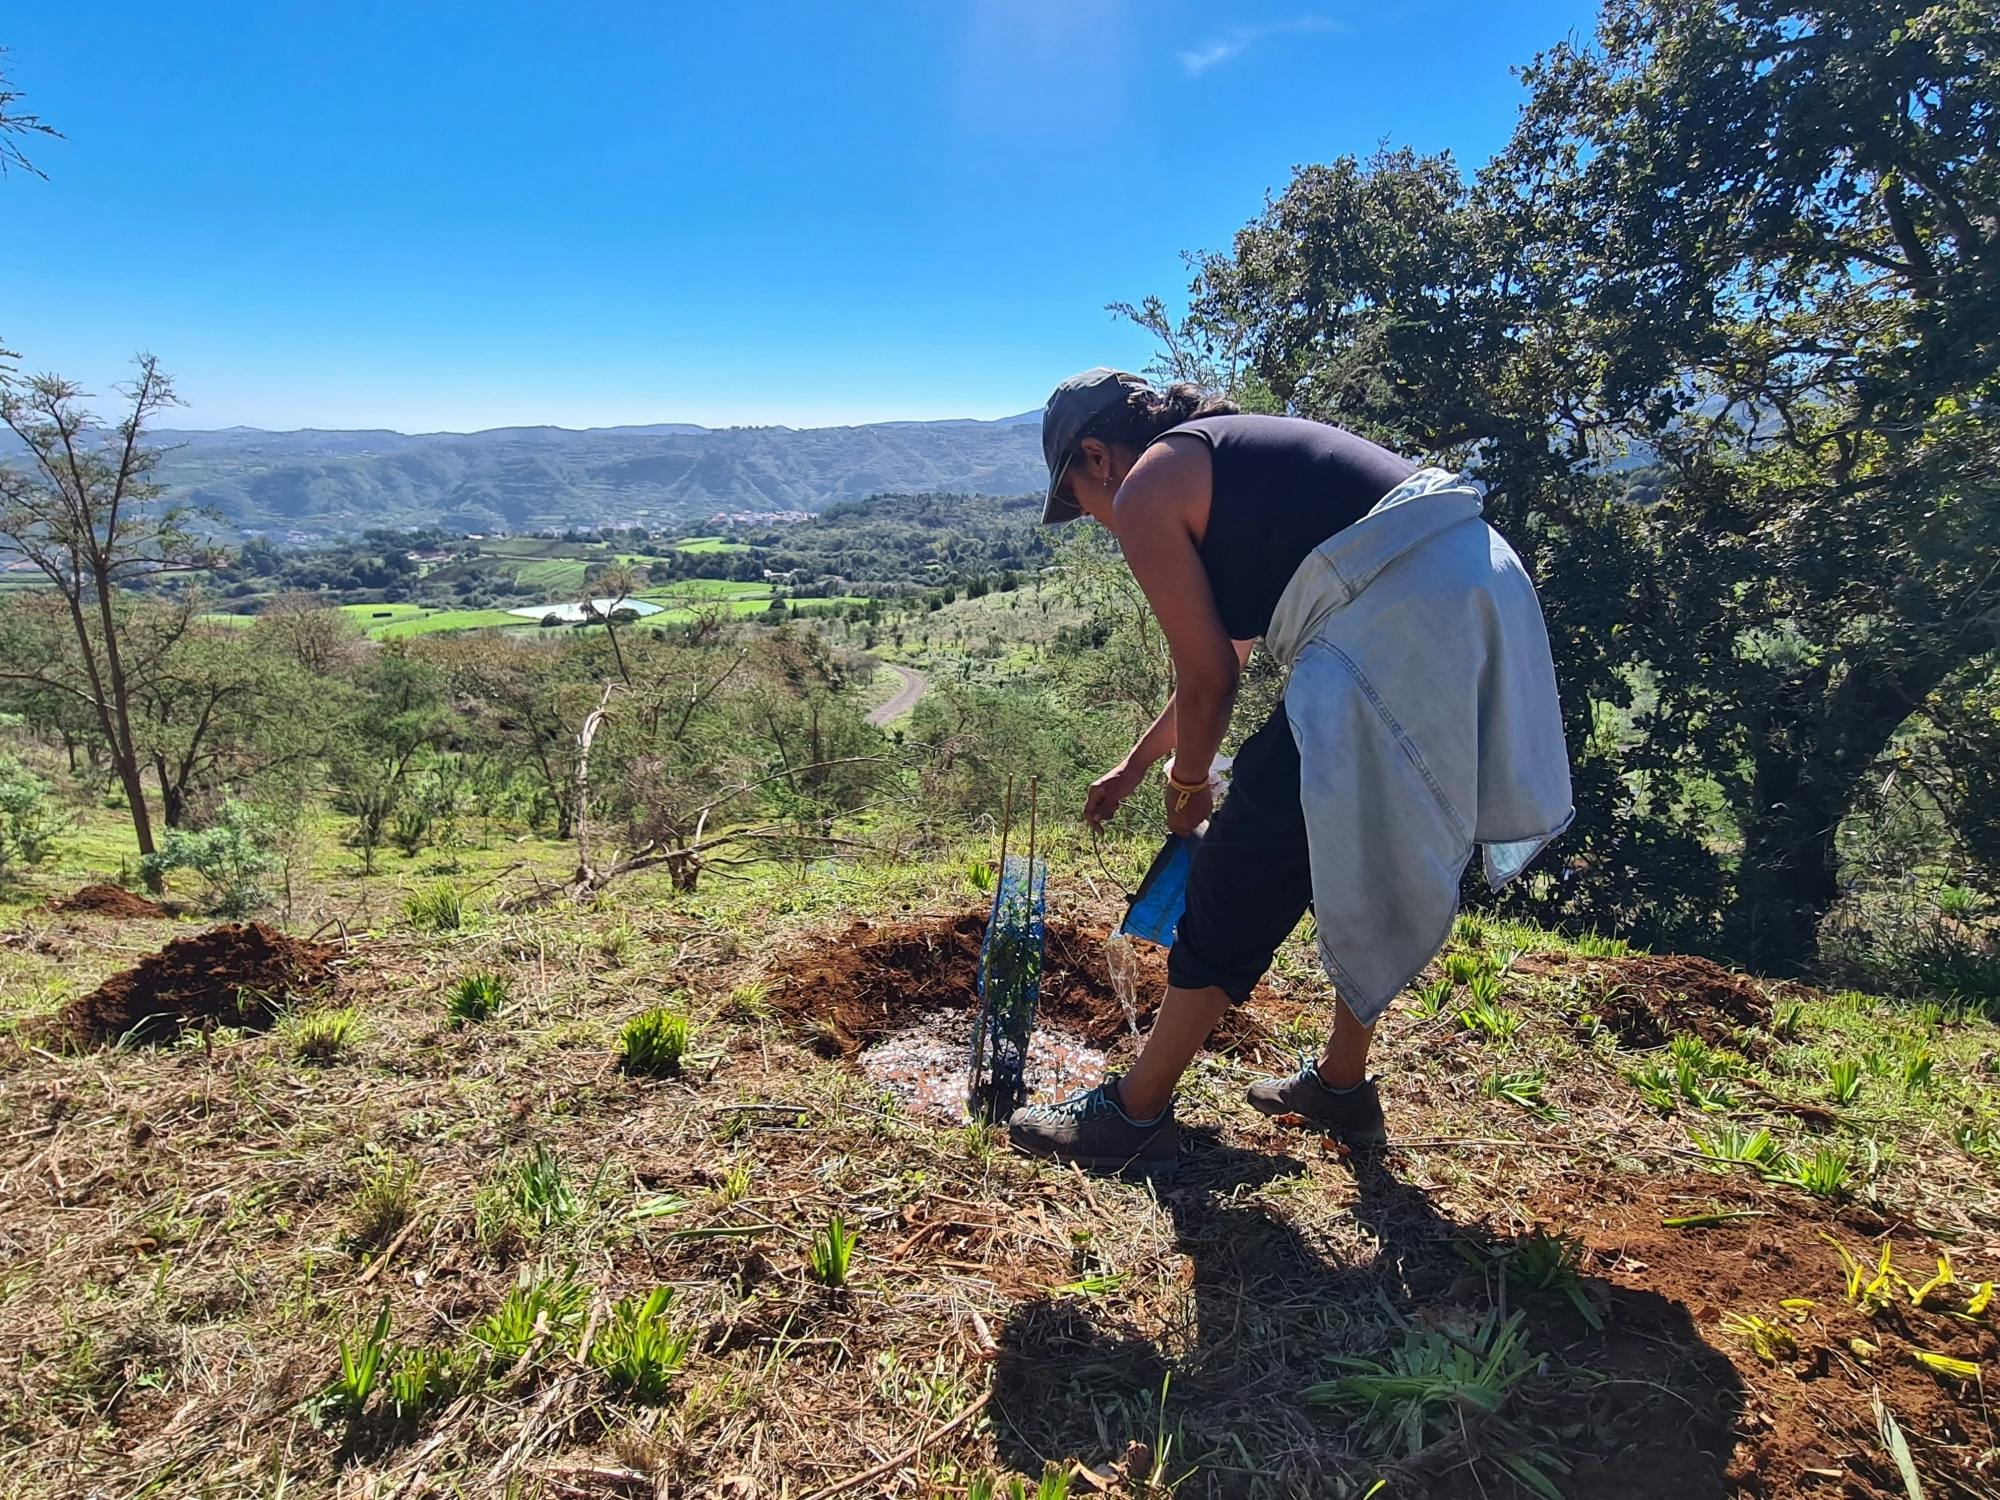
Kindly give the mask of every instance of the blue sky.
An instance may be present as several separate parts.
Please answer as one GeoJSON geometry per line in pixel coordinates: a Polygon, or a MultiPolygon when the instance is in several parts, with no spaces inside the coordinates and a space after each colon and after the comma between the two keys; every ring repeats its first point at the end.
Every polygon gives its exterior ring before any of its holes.
{"type": "Polygon", "coordinates": [[[1056,379],[1087,364],[1144,362],[1145,338],[1106,316],[1104,303],[1184,289],[1181,250],[1220,247],[1299,164],[1392,142],[1480,161],[1504,140],[1520,98],[1510,68],[1592,19],[1589,5],[1548,0],[1433,0],[1300,8],[1106,0],[678,6],[601,3],[136,4],[106,0],[83,7],[16,8],[0,30],[15,88],[66,139],[31,147],[48,180],[0,178],[0,335],[30,370],[55,369],[106,389],[140,347],[160,355],[189,405],[176,424],[454,429],[543,422],[577,426],[670,420],[811,425],[900,418],[1005,415],[1039,405],[1056,379]]]}

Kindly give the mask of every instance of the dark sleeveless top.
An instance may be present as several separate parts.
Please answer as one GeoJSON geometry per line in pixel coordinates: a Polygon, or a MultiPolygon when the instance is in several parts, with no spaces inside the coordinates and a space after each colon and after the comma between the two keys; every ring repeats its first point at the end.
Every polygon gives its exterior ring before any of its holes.
{"type": "Polygon", "coordinates": [[[1280,596],[1303,559],[1325,539],[1364,516],[1386,494],[1417,470],[1418,465],[1342,428],[1297,418],[1244,414],[1200,418],[1163,433],[1200,438],[1212,451],[1213,486],[1209,522],[1200,552],[1224,626],[1233,640],[1255,639],[1265,634],[1280,596]]]}

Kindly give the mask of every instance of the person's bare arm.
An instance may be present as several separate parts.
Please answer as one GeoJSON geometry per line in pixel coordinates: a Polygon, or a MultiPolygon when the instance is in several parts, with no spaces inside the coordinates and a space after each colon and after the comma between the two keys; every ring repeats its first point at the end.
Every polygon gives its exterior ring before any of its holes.
{"type": "Polygon", "coordinates": [[[1196,537],[1205,526],[1212,478],[1207,450],[1195,439],[1169,438],[1149,448],[1127,476],[1115,501],[1117,530],[1123,552],[1167,638],[1175,668],[1173,776],[1184,785],[1205,781],[1227,726],[1243,661],[1224,627],[1197,549],[1196,537]]]}
{"type": "MultiPolygon", "coordinates": [[[[1171,692],[1160,714],[1142,735],[1127,758],[1127,763],[1142,769],[1148,769],[1175,750],[1177,694],[1171,692]]],[[[1246,667],[1256,645],[1255,640],[1232,642],[1240,668],[1246,667]]]]}
{"type": "Polygon", "coordinates": [[[1170,693],[1166,706],[1119,764],[1093,782],[1087,793],[1083,816],[1091,827],[1101,827],[1113,818],[1124,802],[1139,787],[1149,769],[1173,750],[1174,700],[1170,693]]]}
{"type": "MultiPolygon", "coordinates": [[[[1093,782],[1087,794],[1084,818],[1092,827],[1101,827],[1111,819],[1153,766],[1173,752],[1175,739],[1176,698],[1171,692],[1166,705],[1120,764],[1093,782]]],[[[1240,665],[1246,665],[1256,643],[1252,641],[1233,642],[1240,665]]]]}

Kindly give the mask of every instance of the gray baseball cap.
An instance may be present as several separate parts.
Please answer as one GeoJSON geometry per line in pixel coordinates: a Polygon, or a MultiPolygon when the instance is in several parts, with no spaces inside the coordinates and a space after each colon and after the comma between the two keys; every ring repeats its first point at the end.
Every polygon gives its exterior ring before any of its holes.
{"type": "Polygon", "coordinates": [[[1049,486],[1042,520],[1044,525],[1071,521],[1082,514],[1080,507],[1059,492],[1069,462],[1083,433],[1098,417],[1122,404],[1130,390],[1149,386],[1141,376],[1098,366],[1070,377],[1059,384],[1046,402],[1041,437],[1049,476],[1049,486]]]}

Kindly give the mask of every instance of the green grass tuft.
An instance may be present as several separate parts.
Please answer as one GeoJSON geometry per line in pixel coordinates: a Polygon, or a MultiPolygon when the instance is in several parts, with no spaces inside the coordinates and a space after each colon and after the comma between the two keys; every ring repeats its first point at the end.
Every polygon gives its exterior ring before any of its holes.
{"type": "Polygon", "coordinates": [[[645,1299],[625,1298],[615,1304],[609,1323],[590,1350],[590,1363],[603,1372],[614,1391],[651,1405],[663,1400],[693,1341],[692,1331],[674,1331],[667,1318],[673,1294],[670,1288],[656,1288],[645,1299]]]}
{"type": "Polygon", "coordinates": [[[1851,1057],[1840,1057],[1831,1062],[1827,1069],[1828,1095],[1836,1103],[1845,1105],[1853,1103],[1860,1093],[1862,1078],[1862,1064],[1858,1059],[1851,1057]]]}
{"type": "Polygon", "coordinates": [[[420,930],[443,932],[457,931],[463,928],[467,913],[465,892],[451,881],[439,881],[411,891],[404,897],[403,912],[407,925],[420,930]]]}
{"type": "Polygon", "coordinates": [[[1547,1471],[1565,1471],[1563,1461],[1509,1430],[1505,1414],[1511,1398],[1539,1367],[1523,1333],[1523,1314],[1517,1311],[1502,1321],[1496,1309],[1472,1332],[1455,1338],[1436,1328],[1411,1324],[1402,1344],[1384,1360],[1341,1355],[1331,1362],[1347,1373],[1306,1388],[1301,1395],[1310,1404],[1341,1408],[1356,1418],[1356,1434],[1366,1450],[1384,1459],[1413,1460],[1433,1445],[1462,1439],[1468,1417],[1478,1417],[1484,1442],[1502,1450],[1494,1459],[1537,1494],[1557,1495],[1547,1471]]]}
{"type": "Polygon", "coordinates": [[[469,1336],[485,1353],[497,1371],[503,1371],[525,1358],[538,1358],[582,1323],[589,1298],[589,1288],[567,1271],[555,1276],[524,1273],[493,1313],[473,1325],[469,1336]]]}
{"type": "Polygon", "coordinates": [[[508,984],[502,976],[491,972],[479,972],[462,976],[446,991],[445,1006],[448,1016],[456,1023],[476,1023],[489,1019],[504,1007],[509,998],[508,984]]]}
{"type": "Polygon", "coordinates": [[[1414,1012],[1421,1020],[1436,1020],[1442,1018],[1449,1010],[1454,993],[1452,981],[1447,977],[1417,990],[1414,1012]]]}
{"type": "Polygon", "coordinates": [[[690,1021],[686,1014],[656,1006],[631,1019],[621,1030],[618,1047],[622,1067],[627,1073],[655,1077],[674,1077],[681,1072],[690,1034],[690,1021]]]}
{"type": "Polygon", "coordinates": [[[389,1353],[387,1342],[391,1311],[385,1301],[371,1329],[340,1340],[340,1371],[328,1392],[334,1403],[350,1420],[357,1420],[365,1409],[389,1353]]]}
{"type": "Polygon", "coordinates": [[[281,1032],[293,1056],[301,1061],[318,1064],[332,1063],[340,1059],[359,1037],[363,1029],[358,1009],[352,1006],[292,1014],[282,1023],[281,1032]]]}
{"type": "Polygon", "coordinates": [[[830,1288],[846,1287],[859,1232],[849,1229],[842,1214],[835,1212],[826,1226],[815,1234],[809,1253],[809,1265],[814,1278],[830,1288]]]}
{"type": "Polygon", "coordinates": [[[348,1240],[356,1249],[378,1251],[383,1249],[410,1220],[416,1207],[416,1171],[414,1163],[404,1163],[391,1156],[383,1159],[358,1191],[348,1213],[348,1240]]]}
{"type": "Polygon", "coordinates": [[[1494,1040],[1503,1041],[1510,1040],[1523,1024],[1523,1016],[1492,998],[1481,998],[1475,985],[1474,999],[1457,1013],[1458,1024],[1467,1029],[1479,1032],[1494,1040]]]}
{"type": "Polygon", "coordinates": [[[1841,1199],[1850,1195],[1853,1157],[1845,1147],[1822,1146],[1809,1158],[1799,1158],[1786,1153],[1776,1160],[1767,1174],[1768,1180],[1797,1187],[1815,1196],[1828,1199],[1841,1199]]]}

